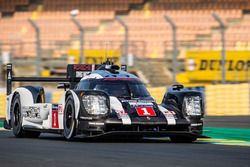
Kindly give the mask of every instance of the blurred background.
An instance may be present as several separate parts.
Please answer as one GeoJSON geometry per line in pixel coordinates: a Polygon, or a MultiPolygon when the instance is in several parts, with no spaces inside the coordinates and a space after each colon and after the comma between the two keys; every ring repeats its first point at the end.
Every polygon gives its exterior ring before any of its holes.
{"type": "MultiPolygon", "coordinates": [[[[14,66],[14,75],[19,76],[30,76],[53,77],[65,75],[67,63],[102,63],[107,57],[119,64],[127,64],[129,71],[140,77],[147,86],[152,96],[160,103],[168,86],[175,83],[180,83],[192,89],[203,91],[206,102],[207,126],[237,127],[250,128],[250,0],[245,0],[0,0],[0,63],[1,67],[0,74],[0,117],[4,118],[6,109],[5,80],[5,65],[11,62],[14,66]]],[[[45,87],[47,102],[57,102],[63,93],[55,89],[55,85],[45,87]]],[[[15,86],[22,86],[18,82],[15,86]]]]}

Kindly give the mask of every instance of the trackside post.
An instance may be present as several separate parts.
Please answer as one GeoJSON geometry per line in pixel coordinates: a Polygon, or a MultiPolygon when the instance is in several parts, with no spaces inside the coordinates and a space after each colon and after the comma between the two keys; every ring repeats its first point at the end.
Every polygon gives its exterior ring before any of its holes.
{"type": "Polygon", "coordinates": [[[6,76],[7,74],[6,79],[7,77],[6,82],[6,90],[7,88],[6,92],[7,96],[11,94],[12,90],[12,74],[13,76],[12,69],[12,64],[7,64],[7,71],[6,76]]]}

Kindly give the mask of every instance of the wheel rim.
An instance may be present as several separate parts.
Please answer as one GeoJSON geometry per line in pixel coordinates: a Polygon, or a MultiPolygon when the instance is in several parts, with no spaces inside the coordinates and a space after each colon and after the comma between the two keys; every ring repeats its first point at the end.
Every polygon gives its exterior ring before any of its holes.
{"type": "Polygon", "coordinates": [[[73,110],[71,105],[69,105],[66,110],[65,120],[66,126],[67,129],[71,129],[73,121],[73,110]]]}
{"type": "Polygon", "coordinates": [[[18,126],[18,125],[20,121],[21,114],[20,111],[19,106],[17,103],[14,108],[14,125],[17,126],[18,126]]]}

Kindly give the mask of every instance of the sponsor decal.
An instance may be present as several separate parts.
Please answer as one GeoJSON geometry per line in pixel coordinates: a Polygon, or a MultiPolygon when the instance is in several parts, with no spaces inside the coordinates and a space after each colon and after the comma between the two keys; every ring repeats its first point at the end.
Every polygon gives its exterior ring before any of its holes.
{"type": "Polygon", "coordinates": [[[168,115],[172,115],[170,116],[174,115],[175,117],[176,113],[173,111],[166,110],[162,112],[164,112],[164,114],[168,115]]]}
{"type": "Polygon", "coordinates": [[[77,71],[92,71],[92,65],[90,64],[74,64],[74,70],[77,71]]]}
{"type": "Polygon", "coordinates": [[[87,120],[93,120],[93,118],[91,117],[85,117],[81,116],[80,119],[87,120]]]}
{"type": "Polygon", "coordinates": [[[151,116],[156,116],[156,114],[153,108],[154,107],[136,107],[137,114],[140,116],[148,116],[146,117],[151,116]]]}
{"type": "Polygon", "coordinates": [[[124,111],[116,111],[118,118],[119,119],[121,119],[123,124],[126,125],[131,125],[131,120],[128,114],[124,111]]]}
{"type": "Polygon", "coordinates": [[[79,78],[81,78],[85,76],[91,71],[92,71],[92,65],[90,64],[75,64],[73,65],[73,69],[75,72],[75,76],[79,78]]]}
{"type": "Polygon", "coordinates": [[[62,106],[57,104],[53,104],[52,107],[52,121],[51,119],[52,123],[52,128],[59,128],[59,124],[58,121],[59,123],[58,118],[59,108],[63,107],[62,106]]]}
{"type": "Polygon", "coordinates": [[[202,126],[202,123],[192,123],[191,126],[202,126]]]}
{"type": "Polygon", "coordinates": [[[168,123],[168,125],[176,125],[176,118],[177,120],[176,113],[174,111],[170,111],[165,108],[161,106],[159,106],[159,108],[162,113],[166,119],[168,123]]]}
{"type": "Polygon", "coordinates": [[[131,125],[131,120],[129,116],[124,110],[122,105],[120,101],[115,97],[110,96],[110,102],[112,110],[112,112],[115,112],[119,120],[120,119],[121,119],[123,124],[126,125],[131,125]]]}
{"type": "Polygon", "coordinates": [[[52,128],[59,128],[58,117],[58,111],[56,110],[52,110],[52,128]]]}
{"type": "Polygon", "coordinates": [[[101,126],[105,124],[102,122],[90,122],[87,124],[92,125],[96,125],[99,126],[97,125],[101,126]]]}
{"type": "Polygon", "coordinates": [[[76,77],[81,78],[87,75],[87,73],[90,73],[88,72],[76,71],[76,77]]]}
{"type": "Polygon", "coordinates": [[[63,113],[63,107],[60,103],[60,105],[58,105],[58,111],[59,113],[63,113]]]}
{"type": "Polygon", "coordinates": [[[128,114],[124,111],[118,111],[116,112],[120,115],[125,115],[128,114]]]}
{"type": "Polygon", "coordinates": [[[128,102],[130,106],[134,107],[139,106],[148,106],[152,107],[153,106],[153,102],[150,100],[122,100],[122,102],[128,102]]]}
{"type": "Polygon", "coordinates": [[[39,119],[41,118],[40,111],[40,107],[30,106],[29,107],[25,106],[23,108],[22,106],[23,113],[23,117],[26,118],[35,118],[39,119]]]}

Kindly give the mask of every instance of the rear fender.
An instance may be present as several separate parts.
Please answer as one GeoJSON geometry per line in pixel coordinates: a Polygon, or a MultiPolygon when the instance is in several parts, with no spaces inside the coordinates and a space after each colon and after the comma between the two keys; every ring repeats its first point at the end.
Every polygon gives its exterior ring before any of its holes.
{"type": "Polygon", "coordinates": [[[32,94],[34,102],[35,103],[45,103],[45,95],[43,87],[37,86],[25,86],[24,88],[28,89],[32,94]]]}
{"type": "Polygon", "coordinates": [[[27,105],[25,106],[33,105],[34,103],[33,96],[31,92],[27,89],[23,87],[22,87],[15,89],[7,98],[7,106],[6,121],[9,122],[11,118],[11,105],[14,98],[18,93],[20,96],[21,107],[22,106],[27,105]]]}
{"type": "Polygon", "coordinates": [[[10,114],[11,106],[12,102],[15,96],[18,94],[20,95],[20,98],[21,106],[31,106],[36,103],[43,103],[45,102],[44,91],[42,87],[39,87],[28,86],[24,87],[20,87],[14,90],[7,98],[7,110],[6,117],[7,123],[11,118],[11,112],[10,114]]]}

